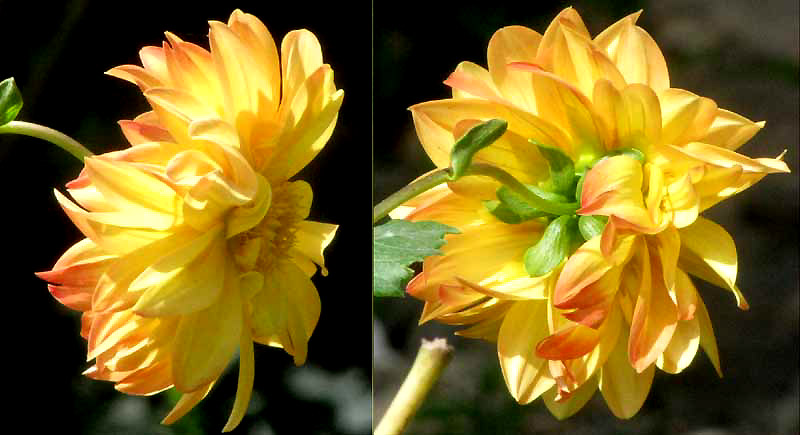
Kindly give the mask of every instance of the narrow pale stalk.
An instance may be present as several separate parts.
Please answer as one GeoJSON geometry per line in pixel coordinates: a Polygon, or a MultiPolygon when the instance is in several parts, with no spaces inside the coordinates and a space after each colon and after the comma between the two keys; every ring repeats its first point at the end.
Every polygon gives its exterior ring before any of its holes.
{"type": "Polygon", "coordinates": [[[450,180],[451,176],[449,168],[444,168],[433,172],[409,184],[388,197],[375,206],[373,210],[373,225],[389,214],[393,210],[407,201],[442,183],[450,180]]]}
{"type": "Polygon", "coordinates": [[[431,341],[422,340],[422,344],[415,360],[407,376],[389,407],[374,432],[375,435],[394,435],[402,433],[409,421],[413,417],[428,393],[436,382],[443,370],[452,358],[452,347],[448,346],[445,338],[438,338],[431,341]]]}
{"type": "Polygon", "coordinates": [[[0,134],[18,134],[33,137],[47,141],[65,150],[81,161],[86,157],[94,155],[89,150],[70,137],[56,130],[37,124],[21,121],[12,121],[0,127],[0,134]]]}

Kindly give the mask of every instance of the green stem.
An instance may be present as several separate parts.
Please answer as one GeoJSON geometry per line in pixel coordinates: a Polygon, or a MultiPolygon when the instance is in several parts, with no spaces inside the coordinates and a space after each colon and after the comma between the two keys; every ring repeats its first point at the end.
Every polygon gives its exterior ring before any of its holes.
{"type": "MultiPolygon", "coordinates": [[[[472,163],[465,172],[464,176],[472,175],[487,176],[494,179],[509,188],[531,205],[541,211],[559,216],[575,214],[579,207],[577,202],[569,203],[557,203],[543,199],[527,188],[509,173],[495,166],[483,163],[472,163]]],[[[451,168],[444,168],[432,172],[406,186],[388,197],[375,206],[373,210],[373,225],[386,216],[393,210],[407,201],[442,183],[456,180],[457,178],[452,176],[451,168]]]]}
{"type": "Polygon", "coordinates": [[[465,175],[479,175],[491,177],[509,188],[515,193],[522,197],[532,206],[541,211],[557,215],[570,215],[575,213],[578,208],[578,202],[568,203],[558,203],[546,200],[538,196],[507,172],[497,167],[487,164],[475,163],[470,166],[465,175]]]}
{"type": "Polygon", "coordinates": [[[375,206],[373,210],[373,225],[386,216],[393,210],[407,201],[436,186],[450,180],[451,175],[449,168],[437,170],[409,184],[388,197],[375,206]]]}
{"type": "Polygon", "coordinates": [[[396,435],[402,433],[410,420],[414,416],[429,392],[438,379],[443,370],[452,358],[452,347],[447,345],[446,339],[440,338],[431,341],[423,340],[416,358],[407,376],[386,412],[374,431],[374,435],[396,435]]]}
{"type": "Polygon", "coordinates": [[[86,157],[94,155],[89,150],[70,137],[56,130],[37,124],[21,121],[12,121],[0,127],[0,134],[19,134],[33,137],[47,141],[65,150],[81,161],[86,157]]]}

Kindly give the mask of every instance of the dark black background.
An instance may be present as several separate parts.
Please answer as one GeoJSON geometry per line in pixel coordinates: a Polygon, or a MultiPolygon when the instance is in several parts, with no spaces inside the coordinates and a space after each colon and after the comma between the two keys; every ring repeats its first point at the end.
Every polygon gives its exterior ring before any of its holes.
{"type": "MultiPolygon", "coordinates": [[[[307,365],[296,370],[287,354],[279,349],[256,345],[256,402],[236,433],[364,433],[369,432],[371,356],[370,238],[371,156],[371,19],[369,2],[348,2],[347,7],[331,3],[244,1],[237,2],[105,1],[78,0],[62,2],[36,1],[0,1],[0,79],[14,76],[26,102],[18,119],[43,124],[75,138],[97,154],[128,146],[115,121],[134,117],[149,109],[136,86],[102,73],[120,64],[139,64],[138,51],[144,45],[160,45],[167,29],[185,40],[208,48],[208,19],[226,22],[234,7],[257,16],[266,24],[277,44],[288,31],[306,27],[321,41],[324,61],[333,67],[336,86],[346,91],[337,126],[325,149],[295,178],[309,181],[315,191],[311,219],[341,225],[336,238],[325,253],[329,277],[314,276],[322,302],[321,319],[310,341],[307,365]],[[316,383],[317,397],[293,386],[302,381],[316,383]],[[352,413],[360,424],[340,422],[352,413]]],[[[79,314],[60,305],[49,295],[45,284],[34,277],[33,272],[49,269],[65,249],[82,238],[57,205],[51,189],[60,188],[79,173],[81,166],[72,156],[40,140],[4,135],[0,137],[0,185],[4,186],[2,200],[4,310],[0,320],[3,342],[2,368],[6,385],[3,411],[4,433],[216,433],[224,426],[235,394],[237,367],[235,363],[205,400],[189,414],[188,422],[167,430],[157,424],[170,408],[163,393],[148,399],[130,399],[112,389],[112,384],[88,380],[80,374],[89,364],[85,362],[86,343],[79,337],[79,314]]]]}
{"type": "Polygon", "coordinates": [[[408,431],[417,434],[457,433],[462,434],[516,433],[583,434],[798,434],[798,235],[798,23],[797,0],[741,1],[719,0],[671,0],[649,1],[579,0],[573,1],[511,2],[487,1],[375,3],[375,162],[375,203],[433,167],[417,140],[408,107],[416,103],[451,97],[451,89],[442,83],[462,60],[486,66],[486,51],[491,35],[502,26],[523,25],[542,33],[560,10],[572,4],[579,12],[593,36],[629,13],[645,9],[638,22],[659,44],[667,60],[672,85],[714,99],[720,106],[757,121],[766,120],[766,127],[738,151],[751,157],[774,157],[787,148],[786,160],[793,173],[770,175],[751,188],[703,213],[726,228],[737,243],[739,262],[738,284],[750,303],[750,311],[738,311],[731,293],[700,282],[697,287],[707,306],[716,333],[724,379],[719,379],[702,351],[681,375],[658,373],[642,411],[628,422],[614,418],[598,393],[578,414],[560,423],[549,414],[540,399],[527,406],[518,406],[506,389],[498,363],[495,344],[453,337],[454,328],[430,323],[417,327],[422,303],[409,297],[399,300],[375,300],[374,398],[376,419],[380,417],[410,365],[423,337],[445,336],[455,347],[455,357],[408,431]]]}

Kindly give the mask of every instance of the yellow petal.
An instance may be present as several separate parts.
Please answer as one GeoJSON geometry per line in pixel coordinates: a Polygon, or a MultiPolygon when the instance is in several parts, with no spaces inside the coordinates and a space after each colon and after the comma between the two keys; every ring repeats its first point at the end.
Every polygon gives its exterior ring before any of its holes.
{"type": "Polygon", "coordinates": [[[170,412],[162,421],[161,424],[170,425],[182,417],[187,413],[206,396],[213,386],[215,382],[209,382],[208,384],[194,391],[188,393],[184,393],[170,412]]]}
{"type": "Polygon", "coordinates": [[[417,133],[426,152],[436,166],[442,168],[449,166],[450,151],[457,138],[453,133],[457,124],[466,119],[485,120],[496,118],[505,119],[509,125],[507,132],[495,144],[477,154],[487,157],[487,153],[500,153],[498,147],[505,149],[502,153],[507,156],[499,160],[506,163],[511,156],[516,162],[511,170],[513,175],[523,181],[530,180],[546,168],[544,159],[536,158],[535,147],[527,144],[527,139],[534,139],[538,142],[571,151],[572,146],[569,137],[558,127],[540,118],[511,106],[502,105],[479,99],[461,99],[459,100],[440,100],[421,103],[410,108],[417,133]],[[517,138],[511,143],[502,146],[504,139],[513,137],[517,138]],[[487,151],[487,149],[498,149],[498,151],[487,151]]]}
{"type": "Polygon", "coordinates": [[[252,297],[252,312],[250,320],[254,340],[272,346],[281,347],[294,357],[295,365],[301,365],[306,361],[308,341],[317,323],[320,312],[320,300],[316,289],[304,272],[291,262],[284,262],[276,265],[274,270],[264,276],[263,289],[252,297]]]}
{"type": "Polygon", "coordinates": [[[272,190],[270,185],[261,174],[257,174],[258,188],[256,196],[251,202],[235,208],[230,213],[226,221],[226,233],[225,237],[229,238],[253,228],[261,222],[268,212],[272,199],[272,190]]]}
{"type": "Polygon", "coordinates": [[[318,70],[322,63],[322,57],[321,48],[317,39],[314,34],[306,30],[296,30],[288,33],[283,39],[281,45],[281,68],[283,80],[282,99],[291,101],[298,89],[312,73],[318,70]]]}
{"type": "Polygon", "coordinates": [[[184,246],[177,247],[144,270],[129,286],[129,291],[142,293],[133,309],[137,314],[146,317],[157,317],[189,314],[196,311],[203,310],[218,299],[223,287],[224,274],[219,272],[225,268],[226,243],[222,235],[222,228],[218,227],[201,235],[184,246]]]}
{"type": "Polygon", "coordinates": [[[531,113],[537,113],[536,102],[532,87],[532,82],[528,73],[511,68],[507,65],[514,62],[525,62],[534,63],[539,43],[542,37],[537,32],[522,26],[509,26],[500,29],[494,33],[488,44],[488,69],[492,80],[502,96],[517,106],[531,113]]]}
{"type": "Polygon", "coordinates": [[[700,335],[700,329],[697,317],[692,319],[678,322],[676,329],[668,345],[657,359],[656,364],[658,368],[668,373],[679,373],[689,366],[695,355],[699,347],[700,335]]]}
{"type": "Polygon", "coordinates": [[[275,155],[266,163],[267,167],[262,172],[271,179],[288,179],[309,163],[322,149],[332,134],[343,99],[344,90],[335,90],[332,68],[323,64],[316,70],[311,72],[305,80],[292,86],[292,95],[284,96],[281,106],[281,114],[282,128],[275,155]],[[278,172],[274,176],[271,172],[278,172]]]}
{"type": "Polygon", "coordinates": [[[296,240],[294,245],[290,254],[294,257],[305,258],[310,260],[320,266],[322,275],[326,276],[328,272],[324,265],[324,260],[323,251],[329,245],[336,233],[338,225],[329,224],[310,221],[302,221],[297,225],[296,240]]]}
{"type": "Polygon", "coordinates": [[[642,406],[649,392],[655,371],[655,366],[650,366],[641,373],[637,373],[629,363],[627,354],[628,342],[626,334],[620,334],[618,343],[609,356],[600,373],[599,387],[604,399],[612,412],[617,418],[626,419],[633,417],[642,406]]]}
{"type": "Polygon", "coordinates": [[[249,328],[243,328],[240,341],[239,368],[239,372],[236,397],[231,414],[222,431],[223,432],[229,432],[236,428],[244,416],[248,408],[252,391],[253,385],[255,367],[254,366],[254,356],[253,343],[249,328]]]}
{"type": "Polygon", "coordinates": [[[688,91],[673,88],[665,90],[659,94],[663,122],[662,137],[663,143],[680,146],[690,142],[696,141],[705,136],[717,113],[717,106],[714,101],[704,97],[700,97],[688,91]]]}
{"type": "Polygon", "coordinates": [[[210,118],[215,118],[219,116],[214,109],[193,95],[183,90],[172,88],[151,88],[144,93],[153,110],[158,116],[159,121],[169,132],[175,140],[183,144],[192,143],[188,132],[189,126],[194,120],[210,118]]]}
{"type": "Polygon", "coordinates": [[[195,312],[182,317],[175,333],[173,361],[173,377],[176,388],[183,392],[192,392],[216,380],[233,356],[238,345],[243,324],[238,274],[234,265],[229,261],[224,270],[225,287],[217,301],[204,310],[195,312]]]}
{"type": "Polygon", "coordinates": [[[758,122],[754,122],[738,114],[722,109],[717,109],[716,117],[714,119],[706,134],[700,141],[706,143],[718,146],[735,151],[742,145],[755,135],[765,125],[764,121],[758,122]]]}
{"type": "Polygon", "coordinates": [[[697,297],[697,303],[696,318],[697,318],[700,331],[700,339],[699,343],[708,357],[715,369],[719,377],[723,377],[720,362],[717,344],[710,318],[706,308],[701,298],[697,297]]]}
{"type": "Polygon", "coordinates": [[[499,91],[494,84],[488,70],[472,62],[465,61],[458,64],[455,71],[443,83],[453,88],[453,98],[482,98],[503,103],[506,101],[501,96],[499,91]]]}
{"type": "Polygon", "coordinates": [[[664,284],[660,262],[649,253],[649,248],[639,250],[642,268],[642,277],[630,329],[630,340],[628,346],[629,361],[637,373],[641,373],[654,363],[667,346],[675,330],[678,319],[677,308],[664,284]]]}
{"type": "Polygon", "coordinates": [[[740,309],[748,309],[749,305],[735,285],[738,264],[735,244],[731,236],[720,225],[702,217],[698,217],[694,224],[679,230],[682,244],[680,255],[681,268],[687,272],[713,284],[728,289],[733,292],[740,309]]]}
{"type": "MultiPolygon", "coordinates": [[[[265,96],[269,104],[266,108],[259,108],[269,113],[274,113],[279,105],[280,95],[280,67],[277,49],[275,42],[268,30],[260,20],[251,14],[246,14],[237,9],[230,16],[228,26],[239,38],[246,50],[247,55],[251,57],[258,66],[258,73],[263,74],[254,81],[258,91],[265,96]]],[[[254,75],[255,71],[248,71],[248,74],[254,75]]]]}
{"type": "Polygon", "coordinates": [[[93,184],[108,202],[122,213],[116,215],[111,223],[118,225],[123,224],[119,220],[134,216],[141,222],[139,226],[129,222],[124,222],[125,226],[131,226],[164,230],[180,223],[181,216],[178,211],[180,206],[180,199],[174,190],[166,184],[152,176],[137,169],[125,162],[111,162],[98,158],[86,158],[85,163],[86,172],[93,184]]]}
{"type": "Polygon", "coordinates": [[[567,398],[561,401],[556,400],[557,388],[552,388],[543,394],[543,400],[547,408],[554,417],[559,420],[563,420],[575,414],[589,401],[596,391],[598,387],[597,377],[592,377],[584,383],[567,398]]]}
{"type": "Polygon", "coordinates": [[[610,81],[602,80],[597,82],[593,91],[593,101],[598,115],[604,120],[605,124],[615,139],[611,144],[616,148],[636,148],[647,154],[649,148],[661,142],[661,112],[657,96],[650,88],[639,84],[629,85],[618,92],[610,81]]]}
{"type": "Polygon", "coordinates": [[[546,320],[546,301],[521,301],[514,303],[506,315],[500,328],[497,347],[500,363],[504,378],[511,394],[520,404],[527,404],[555,385],[555,381],[549,374],[546,361],[535,354],[536,343],[547,336],[549,332],[546,320]]]}

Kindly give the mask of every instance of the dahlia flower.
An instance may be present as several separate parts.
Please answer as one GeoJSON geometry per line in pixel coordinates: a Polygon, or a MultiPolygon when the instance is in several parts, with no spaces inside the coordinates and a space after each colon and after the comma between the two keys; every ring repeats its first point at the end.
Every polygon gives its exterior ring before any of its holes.
{"type": "Polygon", "coordinates": [[[131,148],[85,159],[85,167],[79,177],[66,185],[72,200],[56,191],[57,201],[86,238],[65,251],[51,271],[39,273],[56,299],[68,307],[83,312],[81,334],[88,342],[88,360],[95,363],[84,373],[91,378],[114,382],[117,390],[130,394],[149,395],[174,387],[184,394],[162,423],[173,423],[204,398],[238,350],[240,378],[234,407],[224,431],[235,429],[247,409],[254,378],[253,341],[286,350],[300,366],[306,359],[308,342],[320,314],[320,299],[310,278],[319,266],[325,275],[323,250],[331,241],[338,226],[306,220],[313,197],[307,182],[289,180],[320,151],[332,133],[344,92],[335,88],[331,67],[322,63],[321,47],[313,34],[305,30],[291,31],[282,41],[280,59],[273,38],[258,18],[235,10],[227,23],[210,21],[210,52],[167,32],[162,47],[144,47],[140,53],[143,66],[122,65],[107,73],[139,85],[153,110],[120,124],[131,148]]]}
{"type": "Polygon", "coordinates": [[[731,291],[740,309],[748,309],[746,300],[735,284],[737,267],[735,244],[725,230],[699,213],[754,184],[767,174],[790,171],[780,158],[749,158],[735,151],[765,125],[718,107],[714,101],[671,86],[666,62],[656,43],[636,22],[640,12],[624,17],[592,39],[577,11],[567,7],[552,22],[543,35],[522,26],[503,27],[492,36],[488,48],[488,68],[463,61],[444,83],[452,88],[453,98],[422,103],[410,108],[421,145],[438,168],[448,167],[452,144],[472,126],[490,118],[506,119],[509,129],[499,140],[476,154],[474,161],[498,166],[522,182],[542,200],[573,207],[574,212],[559,215],[542,211],[488,177],[467,177],[429,191],[396,210],[392,216],[416,221],[433,220],[458,228],[462,233],[448,236],[440,256],[425,259],[422,272],[408,284],[407,293],[426,302],[420,323],[433,319],[449,324],[469,326],[457,334],[497,342],[498,356],[509,391],[519,403],[526,404],[541,396],[553,415],[562,419],[578,411],[599,388],[612,413],[621,419],[636,415],[648,393],[656,368],[672,374],[684,370],[701,346],[721,376],[718,350],[706,307],[692,283],[691,275],[731,291]]]}

